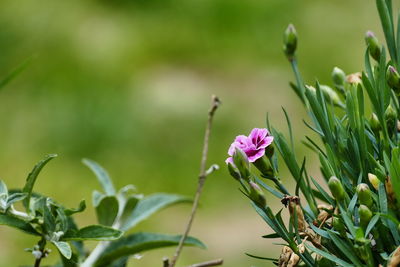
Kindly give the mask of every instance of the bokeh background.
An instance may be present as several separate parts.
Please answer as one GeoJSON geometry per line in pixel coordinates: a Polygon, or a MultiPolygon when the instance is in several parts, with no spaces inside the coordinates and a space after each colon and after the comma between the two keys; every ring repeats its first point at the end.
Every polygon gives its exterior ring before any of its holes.
{"type": "MultiPolygon", "coordinates": [[[[307,82],[313,83],[317,77],[323,83],[330,84],[330,72],[335,65],[350,73],[362,69],[365,31],[372,30],[383,40],[374,1],[356,0],[295,1],[291,0],[38,0],[0,0],[0,76],[4,76],[27,58],[32,58],[28,68],[0,92],[0,177],[11,187],[21,187],[34,164],[47,153],[56,153],[60,156],[48,165],[39,177],[36,190],[52,196],[68,206],[76,206],[81,199],[87,199],[89,206],[85,213],[76,217],[81,225],[94,223],[95,219],[91,204],[91,191],[100,187],[94,177],[80,162],[83,157],[94,159],[108,169],[118,188],[129,183],[136,185],[140,192],[147,194],[159,191],[192,195],[196,187],[203,135],[211,94],[219,95],[223,103],[216,117],[210,145],[209,163],[216,163],[222,166],[221,170],[209,177],[192,233],[208,244],[208,250],[185,248],[179,267],[220,257],[225,259],[225,267],[273,266],[269,263],[249,258],[244,252],[277,258],[280,248],[260,236],[271,232],[252,209],[224,168],[227,148],[237,134],[246,134],[254,127],[264,127],[267,111],[274,126],[286,132],[286,128],[281,106],[285,107],[291,117],[295,133],[297,152],[308,157],[309,168],[318,169],[313,164],[315,157],[299,143],[307,132],[301,120],[307,116],[288,84],[293,78],[290,67],[282,52],[282,34],[288,23],[294,23],[299,33],[299,54],[300,67],[307,82]]],[[[17,231],[0,227],[0,267],[7,267],[33,263],[33,257],[22,249],[33,246],[35,240],[17,231]]],[[[139,226],[136,230],[172,233],[182,233],[190,208],[188,204],[166,209],[139,226]]],[[[132,259],[129,266],[161,266],[161,257],[173,255],[173,248],[145,253],[140,260],[132,259]]],[[[291,183],[291,179],[284,170],[281,177],[285,183],[291,183]]],[[[268,202],[280,209],[279,204],[271,198],[268,202]]],[[[46,262],[55,262],[53,257],[46,262]]]]}

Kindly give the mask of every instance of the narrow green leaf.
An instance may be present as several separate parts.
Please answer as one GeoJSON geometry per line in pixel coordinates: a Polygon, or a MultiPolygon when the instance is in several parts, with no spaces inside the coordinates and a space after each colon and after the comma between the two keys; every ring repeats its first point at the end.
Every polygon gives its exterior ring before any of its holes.
{"type": "Polygon", "coordinates": [[[161,193],[157,193],[146,197],[140,200],[136,207],[133,211],[130,216],[128,216],[125,222],[120,229],[125,231],[135,226],[142,221],[146,219],[153,214],[166,207],[179,203],[191,202],[191,199],[183,196],[178,195],[161,193]]]}
{"type": "Polygon", "coordinates": [[[322,187],[312,176],[311,179],[313,183],[317,188],[323,197],[324,197],[325,201],[333,206],[335,204],[335,200],[332,198],[330,196],[322,187]]]}
{"type": "Polygon", "coordinates": [[[58,156],[55,154],[49,154],[42,160],[38,163],[37,163],[33,169],[29,174],[27,178],[26,183],[22,191],[23,193],[27,193],[28,194],[26,198],[23,202],[26,209],[29,213],[29,206],[32,193],[34,185],[39,174],[44,166],[51,160],[58,156]]]}
{"type": "Polygon", "coordinates": [[[384,214],[387,214],[388,208],[387,195],[386,197],[385,185],[382,183],[380,183],[378,189],[379,207],[380,212],[384,214]]]}
{"type": "Polygon", "coordinates": [[[279,260],[275,258],[271,258],[258,256],[247,253],[245,253],[246,255],[252,258],[265,260],[270,261],[272,261],[278,263],[279,260]]]}
{"type": "Polygon", "coordinates": [[[88,240],[105,241],[109,241],[118,239],[122,236],[123,232],[119,230],[109,227],[101,225],[92,225],[82,228],[77,231],[69,231],[61,238],[66,241],[71,240],[88,240]]]}
{"type": "Polygon", "coordinates": [[[346,210],[344,210],[339,204],[340,213],[349,231],[354,238],[356,237],[356,230],[352,220],[348,215],[346,210]]]}
{"type": "Polygon", "coordinates": [[[1,89],[5,86],[11,81],[21,72],[27,67],[31,59],[30,58],[18,66],[6,76],[0,80],[0,89],[1,89]]]}
{"type": "Polygon", "coordinates": [[[398,60],[397,59],[395,38],[394,35],[394,29],[393,20],[391,16],[391,11],[390,13],[389,9],[384,0],[376,0],[377,7],[378,9],[381,22],[384,33],[391,58],[394,61],[398,60]]]}
{"type": "Polygon", "coordinates": [[[116,193],[115,189],[111,180],[106,170],[99,165],[99,164],[92,160],[88,159],[83,159],[82,162],[88,167],[89,167],[96,176],[98,180],[102,186],[104,191],[107,195],[115,195],[116,193]]]}
{"type": "Polygon", "coordinates": [[[391,182],[393,187],[393,191],[397,199],[400,199],[400,156],[399,154],[400,152],[398,147],[397,147],[392,150],[392,160],[390,166],[389,173],[391,182]]]}
{"type": "Polygon", "coordinates": [[[271,233],[273,234],[268,234],[261,237],[268,239],[275,238],[280,238],[279,234],[275,233],[271,233]]]}
{"type": "Polygon", "coordinates": [[[344,261],[332,254],[322,250],[316,248],[307,243],[305,243],[305,245],[308,249],[321,256],[341,266],[346,267],[353,267],[355,266],[351,264],[345,261],[344,261]]]}
{"type": "MultiPolygon", "coordinates": [[[[109,266],[111,262],[120,258],[139,253],[145,251],[153,249],[171,246],[176,246],[179,242],[182,236],[178,235],[173,236],[161,234],[149,233],[134,233],[136,234],[129,235],[111,243],[104,252],[101,256],[96,262],[94,266],[97,267],[109,266]]],[[[190,246],[195,246],[201,248],[205,248],[205,246],[202,242],[197,239],[192,237],[188,237],[183,245],[190,246]]]]}
{"type": "Polygon", "coordinates": [[[368,225],[366,229],[364,237],[367,238],[367,237],[370,232],[374,227],[379,220],[380,216],[381,215],[377,214],[373,216],[368,225]]]}
{"type": "Polygon", "coordinates": [[[351,213],[353,213],[354,209],[358,199],[358,195],[356,194],[354,194],[350,202],[348,207],[348,211],[351,213]]]}
{"type": "Polygon", "coordinates": [[[256,182],[268,191],[278,198],[281,199],[284,197],[284,194],[281,193],[273,188],[269,186],[260,179],[257,177],[255,177],[256,182]]]}
{"type": "Polygon", "coordinates": [[[330,237],[333,242],[348,259],[357,266],[361,266],[363,265],[359,259],[357,257],[355,252],[352,248],[352,246],[350,246],[338,237],[335,233],[330,230],[328,230],[328,233],[330,237]]]}

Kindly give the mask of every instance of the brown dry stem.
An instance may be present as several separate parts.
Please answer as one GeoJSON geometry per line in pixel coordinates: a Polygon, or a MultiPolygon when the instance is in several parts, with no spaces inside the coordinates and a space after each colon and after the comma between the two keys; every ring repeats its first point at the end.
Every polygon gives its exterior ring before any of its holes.
{"type": "MultiPolygon", "coordinates": [[[[198,184],[197,189],[194,200],[191,213],[183,235],[178,245],[174,255],[169,262],[169,267],[174,267],[178,259],[183,248],[183,245],[190,231],[198,206],[200,197],[202,193],[204,185],[207,175],[211,173],[212,169],[210,169],[211,171],[206,171],[206,165],[208,153],[209,139],[211,131],[214,115],[217,109],[221,103],[218,97],[213,95],[212,100],[211,107],[208,113],[208,117],[207,124],[205,132],[203,148],[200,169],[200,173],[198,179],[198,184]]],[[[217,266],[215,265],[191,265],[196,267],[205,266],[217,266]]]]}

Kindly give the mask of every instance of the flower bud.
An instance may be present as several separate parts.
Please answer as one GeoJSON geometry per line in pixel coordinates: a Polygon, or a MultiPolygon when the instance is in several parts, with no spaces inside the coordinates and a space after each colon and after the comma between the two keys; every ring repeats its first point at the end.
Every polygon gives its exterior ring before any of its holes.
{"type": "Polygon", "coordinates": [[[264,157],[262,157],[253,162],[253,163],[256,168],[261,172],[262,176],[262,177],[271,179],[275,177],[275,175],[274,171],[269,163],[269,162],[266,161],[264,157]]]}
{"type": "Polygon", "coordinates": [[[391,88],[395,91],[396,95],[400,93],[400,76],[396,69],[392,66],[389,66],[386,73],[386,79],[389,86],[391,88]]]}
{"type": "Polygon", "coordinates": [[[334,176],[333,176],[329,179],[328,186],[329,188],[333,196],[333,197],[339,201],[343,200],[345,197],[345,192],[342,184],[338,178],[334,176]]]}
{"type": "Polygon", "coordinates": [[[354,246],[354,248],[358,257],[362,259],[365,262],[371,262],[370,255],[368,251],[369,250],[368,245],[369,241],[365,239],[363,241],[359,240],[354,246]]]}
{"type": "Polygon", "coordinates": [[[251,200],[255,202],[257,205],[261,207],[265,207],[266,205],[266,199],[264,193],[259,186],[255,183],[251,181],[249,181],[250,189],[250,196],[251,200]]]}
{"type": "Polygon", "coordinates": [[[369,121],[371,128],[375,133],[379,132],[381,129],[381,125],[377,116],[375,113],[372,113],[369,121]]]}
{"type": "Polygon", "coordinates": [[[353,73],[348,75],[346,78],[347,83],[351,84],[355,84],[356,85],[362,83],[362,79],[361,78],[362,76],[360,72],[356,72],[358,73],[353,73]]]}
{"type": "Polygon", "coordinates": [[[371,183],[375,190],[378,190],[380,182],[380,181],[377,176],[371,173],[368,173],[368,178],[370,183],[371,183]]]}
{"type": "Polygon", "coordinates": [[[378,40],[372,31],[368,31],[365,36],[365,39],[366,43],[369,48],[369,52],[372,58],[376,60],[377,61],[379,61],[380,57],[380,53],[381,53],[380,49],[380,45],[378,40]]]}
{"type": "Polygon", "coordinates": [[[273,158],[271,157],[273,156],[275,151],[274,146],[275,145],[271,144],[270,145],[266,147],[265,152],[265,156],[269,158],[273,158]]]}
{"type": "Polygon", "coordinates": [[[365,230],[367,227],[373,215],[371,211],[368,207],[364,205],[360,205],[359,210],[360,219],[360,223],[361,227],[365,230]]]}
{"type": "Polygon", "coordinates": [[[239,180],[241,176],[240,177],[240,173],[236,171],[236,170],[231,163],[229,163],[227,164],[230,175],[234,178],[238,180],[239,180]]]}
{"type": "Polygon", "coordinates": [[[397,117],[397,113],[396,112],[391,105],[389,105],[385,112],[385,118],[389,132],[393,132],[394,128],[396,124],[397,117]]]}
{"type": "Polygon", "coordinates": [[[333,217],[332,220],[332,225],[336,231],[337,231],[343,236],[345,236],[346,230],[344,225],[341,221],[340,218],[336,217],[333,217]]]}
{"type": "Polygon", "coordinates": [[[400,262],[400,247],[399,245],[391,255],[391,258],[388,260],[387,267],[395,267],[399,266],[400,262]]]}
{"type": "Polygon", "coordinates": [[[321,258],[317,259],[318,265],[316,266],[321,267],[332,267],[333,265],[332,266],[332,261],[324,257],[319,257],[321,258]]]}
{"type": "Polygon", "coordinates": [[[246,154],[240,149],[236,147],[235,149],[235,153],[233,155],[233,161],[235,165],[239,171],[241,176],[241,178],[246,179],[250,176],[249,167],[250,167],[248,159],[246,154]]]}
{"type": "Polygon", "coordinates": [[[307,90],[315,95],[316,93],[316,88],[310,85],[305,85],[306,90],[307,90]]]}
{"type": "Polygon", "coordinates": [[[339,95],[330,87],[326,85],[320,85],[320,88],[323,93],[325,97],[328,101],[332,101],[333,104],[337,106],[344,106],[341,100],[340,99],[339,95]]]}
{"type": "Polygon", "coordinates": [[[362,183],[358,185],[356,189],[358,196],[358,197],[360,204],[365,205],[368,207],[371,207],[373,203],[372,197],[370,189],[368,185],[364,183],[362,183]]]}
{"type": "Polygon", "coordinates": [[[344,85],[346,81],[346,76],[343,70],[337,67],[334,67],[334,68],[331,75],[332,77],[333,82],[335,86],[344,86],[344,85]]]}
{"type": "Polygon", "coordinates": [[[293,25],[291,24],[290,23],[284,33],[284,48],[283,48],[286,55],[289,60],[292,60],[294,56],[297,46],[297,34],[295,29],[293,25]]]}

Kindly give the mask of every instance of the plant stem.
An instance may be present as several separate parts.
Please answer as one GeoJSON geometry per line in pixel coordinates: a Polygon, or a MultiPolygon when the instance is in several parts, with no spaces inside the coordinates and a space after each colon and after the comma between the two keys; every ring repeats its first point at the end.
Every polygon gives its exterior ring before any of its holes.
{"type": "Polygon", "coordinates": [[[45,256],[46,258],[45,252],[44,254],[45,249],[46,241],[43,237],[38,243],[39,247],[39,250],[41,253],[40,257],[36,258],[34,265],[34,267],[40,267],[41,261],[45,256]]]}
{"type": "Polygon", "coordinates": [[[92,267],[93,265],[99,257],[102,254],[109,244],[109,242],[107,241],[102,241],[104,242],[100,242],[95,248],[81,265],[81,267],[92,267]]]}
{"type": "Polygon", "coordinates": [[[190,267],[203,267],[218,266],[223,264],[223,259],[218,259],[214,260],[201,263],[194,264],[189,266],[190,267]]]}
{"type": "Polygon", "coordinates": [[[211,107],[208,113],[208,119],[206,128],[205,132],[201,163],[200,167],[200,171],[197,190],[195,196],[190,217],[183,235],[179,243],[174,255],[169,264],[169,267],[174,267],[178,259],[183,247],[183,245],[190,231],[199,202],[200,197],[202,192],[207,175],[206,170],[206,164],[208,152],[209,138],[210,136],[212,123],[215,112],[221,103],[217,96],[212,95],[212,102],[211,107]]]}
{"type": "Polygon", "coordinates": [[[296,79],[296,83],[299,91],[301,100],[306,106],[308,109],[308,104],[306,99],[305,92],[304,84],[297,64],[297,60],[295,57],[290,60],[290,61],[292,68],[294,74],[296,79]]]}

